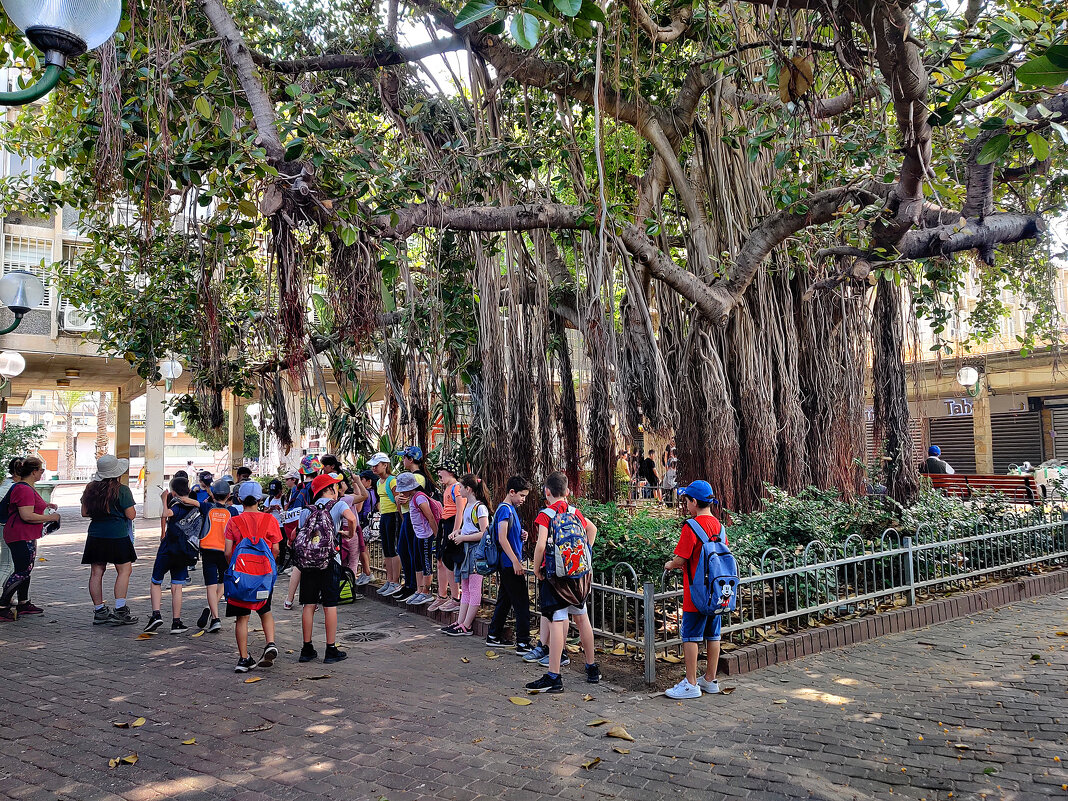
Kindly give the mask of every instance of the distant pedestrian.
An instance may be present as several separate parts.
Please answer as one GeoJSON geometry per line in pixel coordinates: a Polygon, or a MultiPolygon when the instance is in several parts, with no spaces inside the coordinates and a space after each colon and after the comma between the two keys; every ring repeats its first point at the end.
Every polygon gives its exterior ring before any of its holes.
{"type": "Polygon", "coordinates": [[[45,472],[43,462],[38,457],[28,457],[16,469],[17,480],[13,485],[8,496],[8,507],[2,511],[7,515],[2,537],[11,551],[14,570],[4,583],[0,597],[0,621],[12,621],[21,615],[41,614],[43,610],[30,602],[28,595],[32,570],[36,561],[37,541],[43,536],[44,524],[52,522],[59,522],[60,516],[54,505],[46,503],[33,487],[45,472]],[[17,605],[12,609],[11,602],[17,592],[17,605]]]}
{"type": "Polygon", "coordinates": [[[133,563],[137,558],[133,540],[133,521],[136,516],[135,502],[131,490],[119,481],[129,468],[129,461],[106,454],[97,460],[97,469],[81,498],[81,516],[90,518],[82,564],[90,564],[89,592],[94,606],[93,624],[128,625],[138,623],[138,618],[132,615],[127,604],[127,595],[133,563]],[[114,611],[109,610],[104,602],[103,591],[103,580],[108,564],[113,564],[116,572],[114,587],[114,611]]]}
{"type": "Polygon", "coordinates": [[[941,459],[941,450],[937,445],[931,445],[928,450],[928,456],[920,466],[918,471],[922,474],[955,474],[955,471],[945,460],[941,459]]]}
{"type": "Polygon", "coordinates": [[[657,501],[662,503],[663,499],[662,493],[660,487],[660,481],[656,471],[656,466],[654,458],[655,454],[654,450],[650,449],[645,459],[641,461],[639,471],[639,477],[646,481],[646,489],[644,493],[644,497],[649,498],[655,497],[657,501]]]}

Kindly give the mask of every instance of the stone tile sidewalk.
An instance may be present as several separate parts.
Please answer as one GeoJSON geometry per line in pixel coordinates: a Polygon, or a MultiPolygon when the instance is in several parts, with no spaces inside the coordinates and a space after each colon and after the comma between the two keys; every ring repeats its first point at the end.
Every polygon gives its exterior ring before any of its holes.
{"type": "MultiPolygon", "coordinates": [[[[1068,651],[1067,594],[1034,600],[933,627],[818,655],[722,682],[734,692],[684,703],[623,690],[608,675],[603,685],[586,685],[580,674],[567,674],[562,696],[524,696],[522,684],[540,674],[504,649],[492,660],[482,640],[443,638],[425,619],[367,599],[340,610],[342,642],[351,657],[340,665],[298,664],[299,613],[276,610],[282,658],[254,684],[231,672],[236,657],[230,621],[219,635],[137,638],[140,628],[93,628],[86,587],[88,569],[79,564],[83,538],[70,528],[43,541],[31,595],[47,614],[0,627],[0,704],[0,799],[389,799],[638,799],[667,798],[828,799],[1068,799],[1068,651]],[[137,753],[137,764],[109,768],[108,759],[137,753]],[[623,725],[635,742],[605,737],[613,725],[623,725]],[[141,728],[114,728],[139,717],[147,719],[141,728]],[[532,701],[519,707],[509,697],[532,701]]],[[[141,534],[130,602],[144,622],[154,535],[148,526],[141,534]]],[[[194,620],[204,602],[199,570],[187,594],[185,620],[194,620]]]]}

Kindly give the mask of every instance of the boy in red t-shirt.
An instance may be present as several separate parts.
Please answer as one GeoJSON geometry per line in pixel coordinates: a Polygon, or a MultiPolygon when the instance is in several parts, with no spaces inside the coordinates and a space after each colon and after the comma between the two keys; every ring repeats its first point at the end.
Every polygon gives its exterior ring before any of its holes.
{"type": "MultiPolygon", "coordinates": [[[[691,527],[684,522],[679,541],[675,549],[673,558],[666,562],[665,570],[682,569],[684,576],[684,591],[681,636],[683,642],[686,676],[675,686],[664,693],[674,699],[700,698],[703,693],[718,694],[720,690],[716,677],[720,648],[722,617],[699,613],[690,596],[690,584],[701,555],[701,544],[691,527]],[[706,644],[707,670],[702,678],[697,678],[698,647],[703,640],[706,644]]],[[[711,487],[707,481],[699,480],[678,491],[679,496],[685,498],[687,514],[700,525],[710,540],[715,541],[722,536],[726,546],[726,536],[718,519],[712,515],[711,505],[716,501],[711,487]]]]}
{"type": "MultiPolygon", "coordinates": [[[[270,546],[272,554],[277,561],[282,532],[274,515],[257,510],[263,495],[259,482],[247,481],[234,488],[233,498],[242,504],[242,513],[230,519],[224,530],[225,544],[225,558],[229,566],[234,549],[241,540],[248,539],[253,542],[263,538],[270,546]]],[[[267,642],[263,655],[258,662],[250,656],[248,648],[248,622],[252,610],[227,602],[226,617],[236,617],[235,634],[239,652],[239,661],[235,669],[237,673],[247,672],[253,667],[269,667],[280,654],[274,640],[275,629],[271,606],[272,596],[268,596],[264,605],[257,610],[267,642]]]]}

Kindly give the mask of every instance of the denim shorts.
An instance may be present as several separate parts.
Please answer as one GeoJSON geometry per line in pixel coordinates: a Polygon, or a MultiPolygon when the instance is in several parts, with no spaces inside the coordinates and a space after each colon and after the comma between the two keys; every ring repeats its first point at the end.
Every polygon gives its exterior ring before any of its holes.
{"type": "Polygon", "coordinates": [[[165,576],[169,571],[171,578],[171,585],[180,586],[189,583],[189,566],[177,564],[173,557],[167,550],[167,544],[163,543],[158,552],[152,569],[151,584],[162,585],[165,576]]]}
{"type": "Polygon", "coordinates": [[[722,616],[715,616],[705,615],[699,612],[684,611],[682,616],[681,639],[685,642],[698,643],[704,641],[719,641],[721,637],[722,616]]]}

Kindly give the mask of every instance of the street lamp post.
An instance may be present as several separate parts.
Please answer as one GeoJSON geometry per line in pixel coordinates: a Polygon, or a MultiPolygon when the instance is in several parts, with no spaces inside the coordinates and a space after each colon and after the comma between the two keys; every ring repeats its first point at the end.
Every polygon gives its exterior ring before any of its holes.
{"type": "Polygon", "coordinates": [[[978,396],[980,392],[980,376],[978,371],[972,366],[965,366],[959,370],[956,376],[957,383],[963,388],[968,396],[973,398],[978,396]]]}
{"type": "Polygon", "coordinates": [[[45,57],[45,71],[35,83],[24,90],[0,94],[0,105],[15,106],[33,102],[50,92],[58,83],[68,59],[77,57],[107,41],[117,29],[121,16],[122,0],[2,0],[3,7],[11,21],[24,32],[27,38],[45,57]]]}
{"type": "Polygon", "coordinates": [[[38,307],[42,302],[45,290],[41,280],[31,273],[21,270],[14,270],[0,278],[0,302],[14,314],[14,320],[12,324],[0,331],[0,335],[11,333],[19,326],[25,314],[32,309],[38,307]]]}

